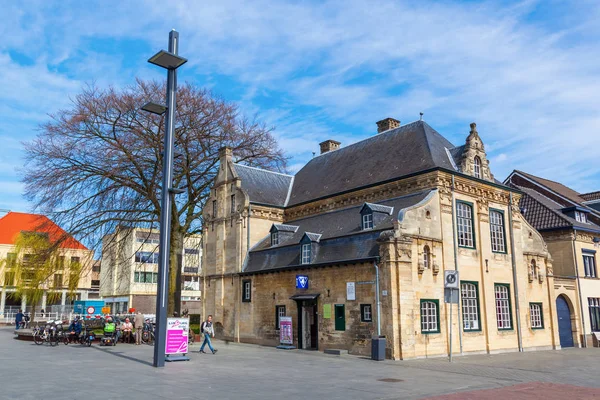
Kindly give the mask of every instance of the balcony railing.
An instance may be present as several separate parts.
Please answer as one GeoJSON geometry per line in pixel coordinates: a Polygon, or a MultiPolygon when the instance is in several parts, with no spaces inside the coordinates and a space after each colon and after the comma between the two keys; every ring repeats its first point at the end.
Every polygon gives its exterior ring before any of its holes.
{"type": "Polygon", "coordinates": [[[199,267],[184,267],[184,273],[188,273],[197,274],[199,273],[199,267]]]}

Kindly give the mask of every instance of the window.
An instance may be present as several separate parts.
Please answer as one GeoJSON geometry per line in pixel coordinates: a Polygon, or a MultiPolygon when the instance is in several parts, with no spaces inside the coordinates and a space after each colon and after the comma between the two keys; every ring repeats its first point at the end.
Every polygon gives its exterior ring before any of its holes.
{"type": "Polygon", "coordinates": [[[466,203],[462,202],[457,202],[456,206],[457,210],[457,221],[458,243],[460,247],[465,247],[474,248],[475,246],[474,242],[473,227],[473,211],[472,206],[466,203]]]}
{"type": "Polygon", "coordinates": [[[230,198],[231,198],[231,214],[234,214],[236,209],[235,206],[236,205],[235,198],[235,194],[232,194],[230,198]]]}
{"type": "Polygon", "coordinates": [[[215,200],[214,199],[212,203],[213,207],[213,210],[212,214],[213,218],[216,218],[217,214],[217,201],[215,200]]]}
{"type": "Polygon", "coordinates": [[[370,304],[362,304],[360,305],[361,315],[361,321],[364,322],[372,322],[372,305],[370,304]]]}
{"type": "Polygon", "coordinates": [[[479,310],[478,287],[477,282],[465,282],[461,284],[462,313],[463,323],[463,331],[480,331],[479,310]]]}
{"type": "Polygon", "coordinates": [[[134,275],[134,282],[139,283],[157,283],[158,279],[158,273],[149,272],[145,272],[141,271],[142,272],[135,272],[134,275]]]}
{"type": "Polygon", "coordinates": [[[198,255],[199,253],[199,249],[194,249],[187,248],[183,250],[186,255],[198,255]]]}
{"type": "Polygon", "coordinates": [[[430,269],[431,257],[429,246],[425,245],[423,251],[423,268],[426,269],[430,269]]]}
{"type": "Polygon", "coordinates": [[[35,277],[35,273],[33,269],[26,269],[21,272],[21,278],[24,284],[31,284],[35,277]]]}
{"type": "Polygon", "coordinates": [[[280,318],[286,316],[286,306],[284,305],[276,305],[275,308],[275,314],[276,318],[275,323],[275,327],[278,331],[280,328],[280,318]]]}
{"type": "Polygon", "coordinates": [[[594,332],[600,331],[600,298],[588,298],[589,311],[590,315],[591,330],[594,332]]]}
{"type": "Polygon", "coordinates": [[[272,246],[277,245],[279,244],[279,240],[278,231],[275,231],[271,233],[271,244],[272,246]]]}
{"type": "Polygon", "coordinates": [[[62,288],[63,286],[63,275],[61,274],[55,274],[54,277],[54,288],[62,288]]]}
{"type": "Polygon", "coordinates": [[[481,179],[481,159],[477,156],[475,156],[474,159],[473,168],[474,166],[474,177],[481,179]]]}
{"type": "Polygon", "coordinates": [[[540,303],[530,303],[530,318],[531,328],[534,329],[542,329],[544,328],[543,319],[542,304],[540,303]]]}
{"type": "Polygon", "coordinates": [[[80,263],[80,257],[71,257],[71,266],[79,265],[80,263]]]}
{"type": "Polygon", "coordinates": [[[58,258],[58,262],[57,269],[60,270],[64,270],[65,264],[65,256],[59,256],[58,258]]]}
{"type": "Polygon", "coordinates": [[[440,333],[439,326],[439,304],[438,300],[421,300],[421,333],[440,333]]]}
{"type": "Polygon", "coordinates": [[[100,284],[100,281],[98,280],[91,280],[91,287],[94,288],[99,288],[100,284]]]}
{"type": "Polygon", "coordinates": [[[593,255],[583,255],[584,269],[585,277],[597,278],[596,270],[595,257],[594,255],[593,255]]]}
{"type": "Polygon", "coordinates": [[[7,259],[6,266],[8,268],[12,268],[16,266],[17,256],[17,254],[15,253],[7,253],[7,256],[6,261],[7,259]]]}
{"type": "Polygon", "coordinates": [[[159,260],[159,254],[157,253],[149,252],[145,252],[139,251],[141,252],[136,252],[135,258],[135,262],[153,264],[158,264],[159,260]]]}
{"type": "Polygon", "coordinates": [[[497,326],[499,330],[508,330],[512,329],[512,323],[511,306],[509,289],[509,285],[503,284],[495,284],[495,300],[496,304],[497,326]]]}
{"type": "Polygon", "coordinates": [[[32,254],[25,254],[24,253],[22,262],[24,267],[28,267],[29,266],[33,263],[34,257],[32,254]]]}
{"type": "Polygon", "coordinates": [[[538,277],[538,271],[537,267],[536,262],[535,260],[531,260],[530,267],[530,272],[532,279],[537,279],[538,277]]]}
{"type": "Polygon", "coordinates": [[[13,271],[6,271],[4,275],[4,285],[7,286],[14,286],[15,284],[15,272],[13,271]]]}
{"type": "Polygon", "coordinates": [[[311,244],[307,243],[308,244],[302,244],[301,264],[309,264],[311,261],[311,244]]]}
{"type": "Polygon", "coordinates": [[[490,210],[489,218],[490,220],[491,242],[492,251],[500,253],[506,253],[505,236],[503,214],[501,211],[494,210],[490,210]]]}
{"type": "Polygon", "coordinates": [[[371,213],[367,213],[362,216],[362,227],[364,230],[367,229],[373,229],[373,214],[371,213]]]}
{"type": "Polygon", "coordinates": [[[242,302],[250,302],[251,300],[251,281],[249,280],[245,280],[243,281],[242,282],[242,302]]]}
{"type": "Polygon", "coordinates": [[[575,217],[578,222],[587,223],[588,223],[587,217],[586,213],[578,211],[575,211],[575,217]]]}
{"type": "Polygon", "coordinates": [[[160,241],[158,237],[152,237],[144,236],[142,237],[137,237],[136,239],[138,243],[149,244],[159,244],[160,241]]]}

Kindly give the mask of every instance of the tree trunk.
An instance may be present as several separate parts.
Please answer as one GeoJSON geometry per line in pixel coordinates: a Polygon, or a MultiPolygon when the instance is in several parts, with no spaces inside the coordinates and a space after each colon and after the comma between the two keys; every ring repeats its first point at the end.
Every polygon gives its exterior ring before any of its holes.
{"type": "Polygon", "coordinates": [[[171,232],[170,255],[169,284],[168,309],[168,316],[172,316],[175,311],[180,316],[181,300],[181,264],[183,249],[184,235],[178,222],[176,220],[173,224],[171,232]]]}

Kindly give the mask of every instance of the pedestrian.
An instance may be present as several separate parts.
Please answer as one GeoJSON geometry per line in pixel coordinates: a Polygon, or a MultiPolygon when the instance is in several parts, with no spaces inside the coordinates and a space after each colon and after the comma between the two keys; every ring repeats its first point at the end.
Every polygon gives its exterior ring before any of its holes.
{"type": "Polygon", "coordinates": [[[19,309],[18,314],[17,312],[15,319],[16,329],[17,331],[20,327],[24,317],[24,314],[23,314],[21,309],[19,309]]]}
{"type": "Polygon", "coordinates": [[[214,355],[218,350],[213,348],[210,340],[211,336],[214,338],[214,331],[212,321],[212,315],[207,316],[207,320],[202,323],[200,331],[204,334],[204,340],[199,351],[201,353],[205,353],[204,348],[206,344],[214,355]]]}
{"type": "Polygon", "coordinates": [[[137,314],[134,319],[135,337],[136,341],[136,345],[140,345],[142,337],[144,324],[144,319],[141,313],[138,310],[137,314]]]}

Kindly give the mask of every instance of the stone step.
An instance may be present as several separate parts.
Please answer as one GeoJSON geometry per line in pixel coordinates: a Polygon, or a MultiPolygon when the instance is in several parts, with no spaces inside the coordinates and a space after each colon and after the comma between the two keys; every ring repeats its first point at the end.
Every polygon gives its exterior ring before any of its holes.
{"type": "Polygon", "coordinates": [[[348,355],[348,350],[338,349],[325,349],[324,352],[325,354],[338,355],[348,355]]]}

